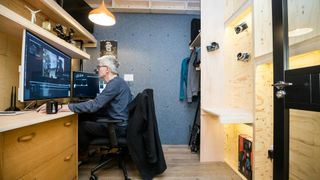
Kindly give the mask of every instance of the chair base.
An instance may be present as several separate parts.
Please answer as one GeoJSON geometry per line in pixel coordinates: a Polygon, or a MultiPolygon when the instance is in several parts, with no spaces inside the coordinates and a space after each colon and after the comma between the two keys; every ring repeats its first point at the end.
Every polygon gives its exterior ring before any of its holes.
{"type": "MultiPolygon", "coordinates": [[[[130,180],[130,177],[129,179],[128,175],[125,162],[124,159],[124,155],[127,153],[123,152],[127,150],[121,149],[119,150],[121,151],[113,156],[109,156],[104,161],[103,158],[101,158],[102,162],[97,165],[97,166],[92,169],[91,168],[91,173],[90,180],[98,180],[97,176],[94,174],[98,171],[104,167],[112,161],[112,160],[117,159],[118,161],[118,167],[122,169],[125,180],[130,180]]],[[[108,155],[108,154],[106,155],[107,157],[108,155]]]]}

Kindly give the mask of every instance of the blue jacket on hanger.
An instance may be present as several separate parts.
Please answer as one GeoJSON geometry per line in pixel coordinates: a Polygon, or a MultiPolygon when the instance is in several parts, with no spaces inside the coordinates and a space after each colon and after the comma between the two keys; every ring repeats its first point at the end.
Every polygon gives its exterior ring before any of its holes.
{"type": "Polygon", "coordinates": [[[188,75],[188,65],[190,58],[188,57],[184,59],[183,60],[181,65],[181,69],[180,86],[180,93],[179,100],[182,101],[186,98],[185,91],[186,91],[188,75]]]}

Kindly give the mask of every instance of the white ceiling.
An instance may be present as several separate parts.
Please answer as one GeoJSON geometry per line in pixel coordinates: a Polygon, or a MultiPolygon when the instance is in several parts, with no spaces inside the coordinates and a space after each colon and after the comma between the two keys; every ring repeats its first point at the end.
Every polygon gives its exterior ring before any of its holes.
{"type": "MultiPolygon", "coordinates": [[[[115,12],[120,12],[141,13],[161,13],[184,14],[200,14],[200,0],[104,0],[107,7],[110,11],[115,12]]],[[[101,5],[102,0],[86,0],[84,1],[92,7],[93,8],[98,7],[100,3],[101,5]]]]}

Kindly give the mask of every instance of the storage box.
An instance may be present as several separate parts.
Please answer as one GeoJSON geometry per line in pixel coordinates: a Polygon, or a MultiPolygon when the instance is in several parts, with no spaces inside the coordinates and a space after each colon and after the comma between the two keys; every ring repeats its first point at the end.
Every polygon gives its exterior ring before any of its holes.
{"type": "Polygon", "coordinates": [[[247,179],[251,180],[252,178],[252,160],[253,156],[252,151],[252,137],[249,137],[251,136],[241,134],[240,136],[239,134],[238,149],[238,153],[239,157],[238,162],[238,168],[239,172],[243,174],[247,179]]]}

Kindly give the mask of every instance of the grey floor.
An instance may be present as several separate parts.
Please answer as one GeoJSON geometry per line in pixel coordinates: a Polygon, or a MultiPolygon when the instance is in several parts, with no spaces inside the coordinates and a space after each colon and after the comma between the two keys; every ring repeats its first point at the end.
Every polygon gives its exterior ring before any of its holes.
{"type": "MultiPolygon", "coordinates": [[[[153,179],[161,179],[178,180],[178,179],[191,180],[242,180],[227,164],[222,162],[206,163],[199,163],[199,155],[191,153],[189,149],[185,146],[178,146],[170,145],[163,148],[167,165],[167,170],[162,174],[153,179]]],[[[113,162],[110,166],[103,169],[97,173],[99,180],[124,180],[123,175],[121,169],[119,169],[116,162],[113,162]]],[[[90,176],[90,169],[94,167],[99,160],[99,156],[94,156],[91,160],[79,167],[79,180],[88,180],[90,176]]],[[[127,165],[129,177],[133,180],[137,179],[141,179],[139,175],[138,171],[130,160],[127,165]]]]}

